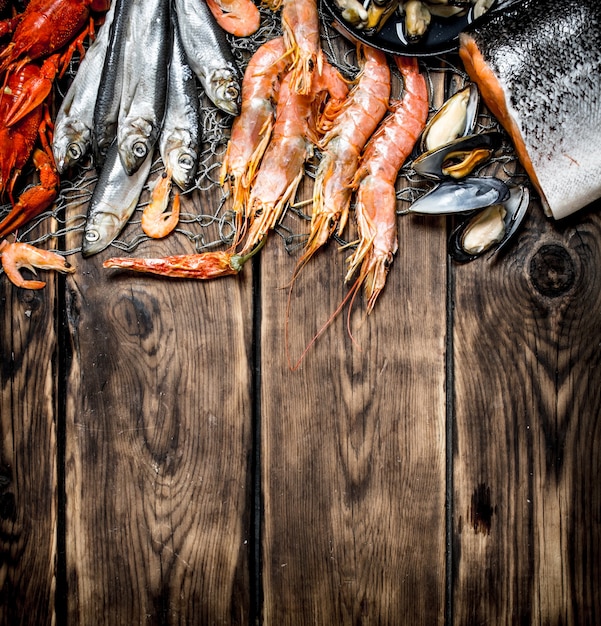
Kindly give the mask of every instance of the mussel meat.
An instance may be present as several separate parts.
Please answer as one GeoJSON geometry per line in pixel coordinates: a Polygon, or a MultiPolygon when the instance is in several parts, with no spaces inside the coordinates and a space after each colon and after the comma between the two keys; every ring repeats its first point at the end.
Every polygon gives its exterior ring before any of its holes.
{"type": "Polygon", "coordinates": [[[429,151],[442,146],[459,137],[472,134],[476,125],[480,100],[478,89],[474,83],[469,84],[446,100],[439,110],[434,114],[427,124],[422,134],[420,145],[421,151],[429,151]]]}
{"type": "Polygon", "coordinates": [[[495,177],[467,177],[461,180],[450,180],[441,182],[434,188],[418,199],[409,207],[408,212],[412,213],[434,215],[468,213],[491,206],[491,205],[503,202],[509,198],[510,192],[508,185],[500,179],[495,177]]]}
{"type": "Polygon", "coordinates": [[[360,30],[364,29],[367,25],[368,21],[368,15],[362,3],[357,0],[335,0],[335,3],[341,11],[341,15],[344,20],[352,26],[360,30]]]}
{"type": "Polygon", "coordinates": [[[438,180],[447,177],[456,178],[462,178],[472,173],[477,166],[487,161],[501,147],[503,138],[502,134],[496,130],[459,137],[442,146],[423,153],[412,162],[412,168],[419,174],[427,178],[438,180]]]}
{"type": "Polygon", "coordinates": [[[370,33],[378,32],[384,25],[388,19],[396,10],[400,4],[400,0],[370,0],[365,7],[367,12],[367,23],[366,30],[370,33]]]}
{"type": "Polygon", "coordinates": [[[464,220],[452,233],[449,240],[449,253],[454,260],[463,263],[471,261],[489,251],[498,252],[516,232],[521,224],[529,206],[530,195],[527,187],[521,186],[511,187],[509,197],[506,201],[489,206],[479,213],[464,220]]]}

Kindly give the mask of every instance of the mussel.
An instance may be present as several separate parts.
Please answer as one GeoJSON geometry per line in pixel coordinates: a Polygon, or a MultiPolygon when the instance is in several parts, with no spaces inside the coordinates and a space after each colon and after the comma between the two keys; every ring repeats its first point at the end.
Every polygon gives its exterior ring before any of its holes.
{"type": "Polygon", "coordinates": [[[437,112],[431,118],[423,131],[420,143],[421,152],[430,151],[442,146],[459,137],[465,136],[473,133],[477,121],[480,98],[477,86],[473,82],[469,84],[449,98],[445,102],[437,112]]]}
{"type": "Polygon", "coordinates": [[[490,131],[457,138],[439,147],[423,153],[412,162],[412,168],[419,174],[427,178],[438,180],[447,177],[458,179],[469,175],[479,165],[490,159],[493,154],[501,147],[503,137],[501,133],[496,131],[490,131]]]}
{"type": "Polygon", "coordinates": [[[367,12],[367,23],[366,30],[371,34],[380,31],[388,19],[396,10],[400,3],[400,0],[369,0],[364,6],[367,12]]]}
{"type": "Polygon", "coordinates": [[[360,30],[364,29],[367,25],[368,21],[368,15],[362,3],[357,0],[335,0],[335,4],[341,11],[341,15],[344,20],[352,26],[360,30]]]}
{"type": "Polygon", "coordinates": [[[498,252],[516,232],[521,224],[529,206],[530,195],[527,187],[521,186],[511,187],[509,198],[503,202],[491,205],[475,215],[464,220],[452,233],[449,240],[449,253],[454,260],[463,263],[471,261],[490,251],[498,252]]]}
{"type": "Polygon", "coordinates": [[[509,198],[510,192],[508,185],[497,177],[467,177],[461,180],[443,181],[416,201],[409,207],[408,212],[412,213],[433,215],[469,213],[499,203],[503,202],[509,198]]]}

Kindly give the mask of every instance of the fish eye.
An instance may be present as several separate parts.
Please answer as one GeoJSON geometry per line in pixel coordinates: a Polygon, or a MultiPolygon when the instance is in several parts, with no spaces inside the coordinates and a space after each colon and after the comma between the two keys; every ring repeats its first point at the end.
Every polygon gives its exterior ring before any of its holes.
{"type": "Polygon", "coordinates": [[[94,230],[90,230],[85,233],[85,237],[88,242],[97,242],[100,237],[98,231],[94,230]]]}
{"type": "Polygon", "coordinates": [[[147,149],[146,145],[142,142],[136,142],[134,145],[132,150],[134,155],[139,158],[141,158],[145,157],[147,153],[147,149]]]}
{"type": "Polygon", "coordinates": [[[184,169],[191,170],[194,164],[194,162],[192,158],[188,155],[183,155],[178,159],[178,164],[184,169]]]}
{"type": "Polygon", "coordinates": [[[226,91],[225,93],[227,98],[232,101],[236,100],[239,96],[239,92],[237,88],[235,87],[229,87],[226,91]]]}
{"type": "Polygon", "coordinates": [[[71,159],[75,160],[79,159],[82,155],[82,152],[80,148],[77,144],[73,143],[68,146],[68,154],[71,159]]]}

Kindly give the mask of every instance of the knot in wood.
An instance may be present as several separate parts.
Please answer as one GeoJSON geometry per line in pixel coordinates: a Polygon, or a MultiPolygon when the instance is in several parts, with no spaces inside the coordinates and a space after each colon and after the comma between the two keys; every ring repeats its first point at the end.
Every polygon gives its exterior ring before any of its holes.
{"type": "Polygon", "coordinates": [[[535,288],[541,295],[552,298],[561,296],[571,289],[575,282],[576,270],[570,254],[564,247],[556,244],[548,244],[541,247],[532,257],[529,270],[532,283],[535,288]]]}

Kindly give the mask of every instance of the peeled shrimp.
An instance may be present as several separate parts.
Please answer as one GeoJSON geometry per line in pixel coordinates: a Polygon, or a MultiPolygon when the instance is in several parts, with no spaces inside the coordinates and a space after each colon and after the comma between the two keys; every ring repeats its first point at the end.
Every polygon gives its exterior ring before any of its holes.
{"type": "Polygon", "coordinates": [[[76,270],[60,255],[53,252],[39,249],[29,244],[18,242],[9,243],[5,240],[0,243],[0,254],[3,268],[7,277],[15,286],[35,290],[42,289],[47,283],[37,280],[25,280],[19,272],[20,268],[27,268],[35,274],[35,269],[55,270],[65,273],[72,273],[76,270]]]}
{"type": "Polygon", "coordinates": [[[367,302],[367,313],[371,312],[378,296],[384,287],[389,267],[398,248],[396,216],[396,200],[395,183],[400,169],[412,150],[426,123],[428,112],[428,96],[425,78],[420,74],[416,58],[396,56],[395,60],[404,80],[404,93],[402,99],[391,104],[391,113],[383,122],[368,144],[361,158],[361,163],[356,175],[357,190],[355,212],[359,234],[359,245],[348,260],[349,266],[345,281],[350,281],[356,270],[361,267],[353,288],[355,292],[364,283],[367,302]]]}

